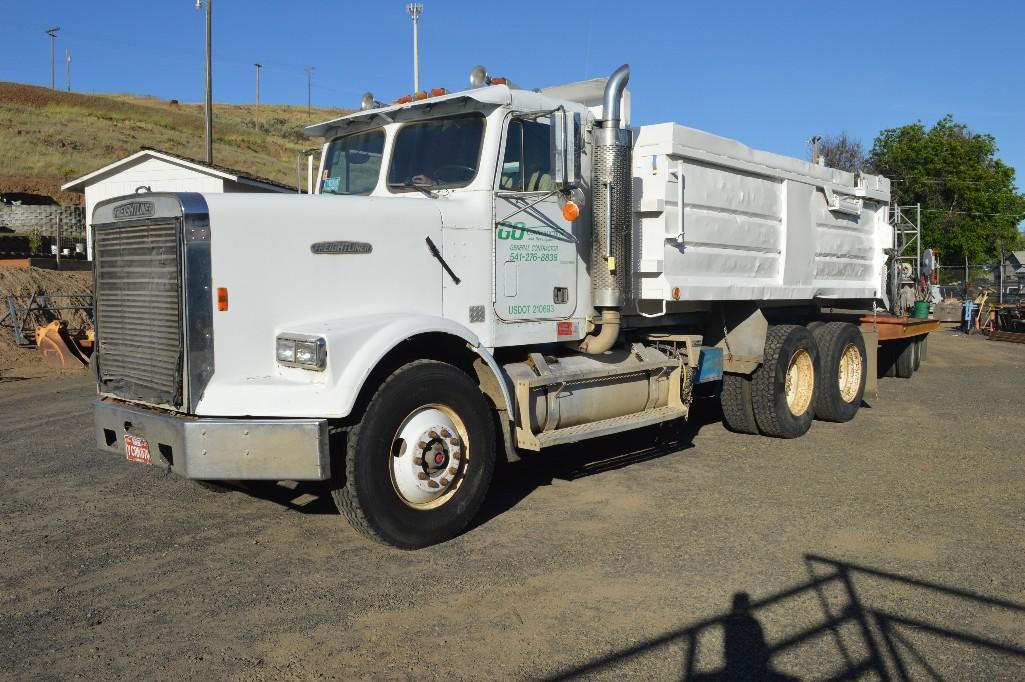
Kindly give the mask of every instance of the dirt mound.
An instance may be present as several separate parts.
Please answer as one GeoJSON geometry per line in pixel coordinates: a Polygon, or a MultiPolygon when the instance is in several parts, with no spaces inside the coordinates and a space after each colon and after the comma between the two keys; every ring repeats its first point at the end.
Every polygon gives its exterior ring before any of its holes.
{"type": "MultiPolygon", "coordinates": [[[[58,271],[28,267],[0,267],[0,319],[8,312],[8,296],[14,296],[20,305],[27,303],[28,297],[42,289],[49,296],[53,296],[54,305],[63,305],[73,302],[81,302],[83,297],[91,296],[92,282],[92,273],[79,271],[58,271]],[[76,297],[69,300],[68,296],[76,297]]],[[[17,345],[13,333],[12,321],[5,318],[0,327],[0,370],[41,365],[41,360],[34,348],[23,348],[17,345]]],[[[88,321],[87,316],[80,312],[62,314],[72,328],[84,326],[88,321]]]]}

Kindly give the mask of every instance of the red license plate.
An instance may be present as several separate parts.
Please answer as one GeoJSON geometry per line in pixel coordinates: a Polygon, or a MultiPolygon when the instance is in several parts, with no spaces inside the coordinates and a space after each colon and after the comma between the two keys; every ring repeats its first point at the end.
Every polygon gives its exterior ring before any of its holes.
{"type": "Polygon", "coordinates": [[[124,438],[126,458],[130,461],[146,464],[148,465],[152,463],[149,445],[146,439],[141,437],[130,434],[125,434],[124,438]]]}

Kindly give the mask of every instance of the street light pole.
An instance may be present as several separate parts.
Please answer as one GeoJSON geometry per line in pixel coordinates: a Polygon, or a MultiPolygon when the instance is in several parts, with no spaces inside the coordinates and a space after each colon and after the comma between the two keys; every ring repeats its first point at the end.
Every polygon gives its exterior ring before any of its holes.
{"type": "Polygon", "coordinates": [[[419,75],[418,52],[418,21],[423,12],[423,5],[420,3],[409,3],[406,7],[408,13],[411,15],[413,23],[413,65],[414,87],[414,94],[419,92],[419,75]]]}
{"type": "Polygon", "coordinates": [[[55,61],[54,50],[56,34],[60,29],[60,27],[51,27],[45,31],[51,38],[50,70],[51,80],[51,89],[55,91],[55,69],[54,65],[55,61]]]}
{"type": "Polygon", "coordinates": [[[311,104],[312,82],[312,74],[314,70],[314,67],[310,66],[305,68],[308,78],[308,121],[311,117],[311,104]]]}
{"type": "Polygon", "coordinates": [[[66,49],[66,86],[67,92],[71,93],[71,59],[70,50],[66,49]]]}
{"type": "Polygon", "coordinates": [[[263,66],[261,64],[258,63],[254,64],[256,70],[256,128],[258,133],[260,129],[259,116],[260,94],[260,70],[263,66]]]}
{"type": "Polygon", "coordinates": [[[196,0],[196,10],[202,9],[205,1],[206,14],[205,19],[205,132],[206,163],[213,164],[212,135],[212,60],[211,56],[212,46],[212,0],[196,0]]]}

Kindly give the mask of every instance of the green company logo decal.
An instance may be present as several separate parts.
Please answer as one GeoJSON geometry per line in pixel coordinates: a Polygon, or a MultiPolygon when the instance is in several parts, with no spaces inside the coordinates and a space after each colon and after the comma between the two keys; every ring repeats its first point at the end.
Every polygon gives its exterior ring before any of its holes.
{"type": "Polygon", "coordinates": [[[518,241],[523,239],[526,229],[526,224],[522,222],[515,223],[511,223],[501,224],[497,232],[497,238],[501,240],[514,240],[518,241]]]}
{"type": "Polygon", "coordinates": [[[497,238],[503,240],[521,241],[526,237],[527,241],[548,240],[557,238],[559,234],[558,230],[544,225],[536,225],[528,226],[525,222],[507,223],[498,223],[497,238]]]}

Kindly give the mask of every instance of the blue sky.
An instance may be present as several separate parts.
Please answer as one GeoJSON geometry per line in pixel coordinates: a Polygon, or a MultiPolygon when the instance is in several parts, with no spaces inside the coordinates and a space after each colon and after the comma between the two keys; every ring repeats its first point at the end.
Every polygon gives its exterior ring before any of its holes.
{"type": "MultiPolygon", "coordinates": [[[[877,131],[921,119],[930,125],[948,112],[975,129],[996,135],[1003,159],[1019,171],[1018,184],[1025,187],[1025,3],[993,0],[847,3],[799,1],[570,3],[426,0],[421,25],[421,86],[463,88],[470,68],[478,62],[522,85],[536,87],[605,75],[625,61],[632,65],[633,123],[674,121],[738,139],[755,147],[806,158],[809,136],[848,131],[870,145],[877,131]]],[[[307,66],[314,65],[313,104],[355,106],[366,89],[387,101],[412,91],[410,23],[403,1],[307,0],[301,3],[260,0],[214,0],[214,94],[216,101],[251,102],[254,96],[254,62],[262,62],[261,99],[266,102],[305,104],[307,66]]],[[[192,0],[54,0],[27,2],[5,1],[0,29],[0,80],[49,84],[49,26],[59,26],[57,84],[64,87],[64,49],[71,51],[74,90],[147,94],[193,102],[202,99],[203,21],[192,0]]]]}

